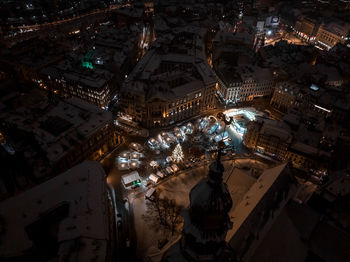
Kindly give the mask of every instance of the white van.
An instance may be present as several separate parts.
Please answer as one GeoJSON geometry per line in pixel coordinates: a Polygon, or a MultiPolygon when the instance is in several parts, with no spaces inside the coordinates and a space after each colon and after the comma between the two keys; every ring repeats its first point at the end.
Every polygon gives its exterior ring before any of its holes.
{"type": "Polygon", "coordinates": [[[160,178],[161,177],[159,177],[153,173],[151,174],[150,174],[149,178],[153,183],[157,184],[159,182],[160,178]]]}

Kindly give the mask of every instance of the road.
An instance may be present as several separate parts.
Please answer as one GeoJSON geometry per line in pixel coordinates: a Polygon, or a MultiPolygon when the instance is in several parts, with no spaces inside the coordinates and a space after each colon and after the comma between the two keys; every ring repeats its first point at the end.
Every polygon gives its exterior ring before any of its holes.
{"type": "Polygon", "coordinates": [[[73,22],[86,17],[99,14],[105,13],[124,7],[130,6],[130,4],[124,4],[122,5],[112,5],[107,8],[103,9],[98,9],[94,10],[89,13],[84,14],[77,16],[69,18],[46,23],[42,24],[27,25],[23,26],[11,27],[12,30],[19,30],[17,31],[24,30],[22,31],[30,30],[34,30],[34,31],[38,30],[45,29],[49,27],[60,25],[67,23],[73,22]]]}
{"type": "Polygon", "coordinates": [[[300,45],[308,45],[304,41],[298,38],[292,33],[286,33],[285,35],[273,38],[274,39],[269,39],[265,40],[265,46],[269,45],[273,45],[277,42],[281,41],[282,40],[286,40],[289,44],[300,45]]]}
{"type": "Polygon", "coordinates": [[[70,18],[55,21],[42,24],[27,25],[23,26],[11,27],[10,32],[4,33],[3,41],[6,46],[10,47],[19,42],[33,38],[41,35],[45,35],[58,34],[64,32],[62,31],[69,32],[79,29],[81,25],[85,22],[90,24],[98,21],[104,19],[103,15],[108,13],[113,10],[128,6],[131,4],[125,4],[123,5],[114,5],[109,7],[105,9],[98,9],[91,12],[70,18]]]}

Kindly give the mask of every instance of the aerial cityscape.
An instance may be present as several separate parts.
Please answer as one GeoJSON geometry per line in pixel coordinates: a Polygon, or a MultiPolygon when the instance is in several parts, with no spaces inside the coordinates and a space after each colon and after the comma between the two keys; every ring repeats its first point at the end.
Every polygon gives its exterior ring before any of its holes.
{"type": "Polygon", "coordinates": [[[2,0],[0,7],[0,261],[9,262],[215,262],[350,262],[350,0],[39,0],[2,0]]]}

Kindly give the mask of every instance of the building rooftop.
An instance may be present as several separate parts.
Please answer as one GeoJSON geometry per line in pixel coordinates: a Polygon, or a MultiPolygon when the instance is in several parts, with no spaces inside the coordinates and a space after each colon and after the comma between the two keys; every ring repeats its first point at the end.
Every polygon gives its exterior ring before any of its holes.
{"type": "MultiPolygon", "coordinates": [[[[18,105],[13,104],[13,107],[6,107],[8,111],[4,111],[0,116],[3,119],[7,122],[26,132],[31,132],[45,154],[51,164],[58,160],[74,146],[81,144],[86,138],[91,136],[98,130],[112,122],[112,116],[111,112],[105,111],[95,106],[76,98],[72,98],[65,100],[58,100],[54,102],[50,102],[44,94],[41,101],[36,101],[31,105],[20,104],[18,105]]],[[[22,100],[26,97],[30,100],[32,96],[30,93],[21,97],[22,100]]],[[[2,102],[5,104],[13,99],[13,96],[2,102]]]]}
{"type": "Polygon", "coordinates": [[[290,142],[292,138],[292,136],[290,128],[286,123],[279,121],[268,119],[264,119],[260,131],[261,134],[278,137],[281,140],[286,142],[290,142]]]}
{"type": "MultiPolygon", "coordinates": [[[[160,98],[166,100],[186,95],[187,93],[198,89],[202,86],[216,83],[216,76],[206,61],[204,52],[204,48],[200,33],[194,33],[197,27],[186,27],[178,32],[174,33],[172,38],[164,42],[157,41],[153,43],[153,46],[138,63],[129,75],[122,88],[122,92],[125,92],[139,96],[144,95],[150,101],[156,98],[160,98]],[[174,75],[181,75],[183,80],[175,86],[167,79],[174,77],[174,75]],[[169,64],[173,64],[175,68],[172,70],[165,70],[169,64]]],[[[176,76],[178,80],[181,78],[176,76]]]]}
{"type": "Polygon", "coordinates": [[[33,240],[33,234],[37,234],[36,239],[44,229],[39,225],[50,224],[57,224],[57,238],[58,250],[54,261],[90,261],[94,256],[96,261],[105,261],[107,253],[106,252],[110,235],[108,217],[108,205],[106,191],[106,185],[105,174],[100,164],[96,162],[87,161],[44,183],[15,197],[11,198],[0,203],[1,226],[5,229],[0,234],[0,254],[4,257],[19,257],[27,255],[32,248],[39,248],[33,240]],[[53,213],[58,212],[59,209],[64,209],[64,215],[58,213],[52,218],[53,213]]]}
{"type": "Polygon", "coordinates": [[[298,94],[299,90],[300,89],[298,85],[292,82],[288,81],[284,81],[284,82],[279,83],[275,86],[284,92],[286,92],[293,96],[296,96],[298,94]]]}
{"type": "Polygon", "coordinates": [[[88,69],[84,68],[80,65],[77,67],[73,67],[71,63],[67,60],[66,60],[55,66],[43,68],[40,73],[46,76],[50,79],[56,79],[60,82],[62,81],[66,81],[70,83],[74,83],[76,85],[81,85],[85,87],[90,88],[96,91],[100,91],[101,92],[103,88],[105,88],[108,83],[114,76],[114,74],[106,70],[97,68],[92,69],[88,69]]]}
{"type": "Polygon", "coordinates": [[[324,28],[330,32],[339,36],[346,36],[350,29],[350,23],[346,23],[341,21],[331,21],[331,22],[324,24],[324,28]]]}
{"type": "Polygon", "coordinates": [[[316,157],[318,152],[317,148],[311,146],[300,142],[295,142],[297,143],[293,143],[290,147],[290,150],[299,152],[312,157],[316,157]]]}
{"type": "Polygon", "coordinates": [[[233,223],[233,228],[229,230],[226,237],[226,241],[230,242],[231,239],[241,226],[263,197],[279,176],[286,166],[286,164],[282,164],[275,167],[268,169],[264,170],[264,171],[260,176],[256,182],[250,187],[249,191],[245,194],[243,198],[237,206],[231,210],[229,214],[233,223]]]}
{"type": "Polygon", "coordinates": [[[326,191],[332,195],[333,195],[334,198],[341,196],[345,196],[350,194],[350,172],[345,170],[340,170],[342,171],[338,171],[338,178],[329,183],[325,188],[326,191]]]}

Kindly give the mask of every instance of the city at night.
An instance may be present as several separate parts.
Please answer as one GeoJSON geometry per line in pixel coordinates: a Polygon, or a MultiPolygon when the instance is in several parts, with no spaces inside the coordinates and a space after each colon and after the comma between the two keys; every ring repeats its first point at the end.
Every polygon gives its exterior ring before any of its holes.
{"type": "Polygon", "coordinates": [[[0,0],[0,262],[350,262],[350,0],[0,0]]]}

